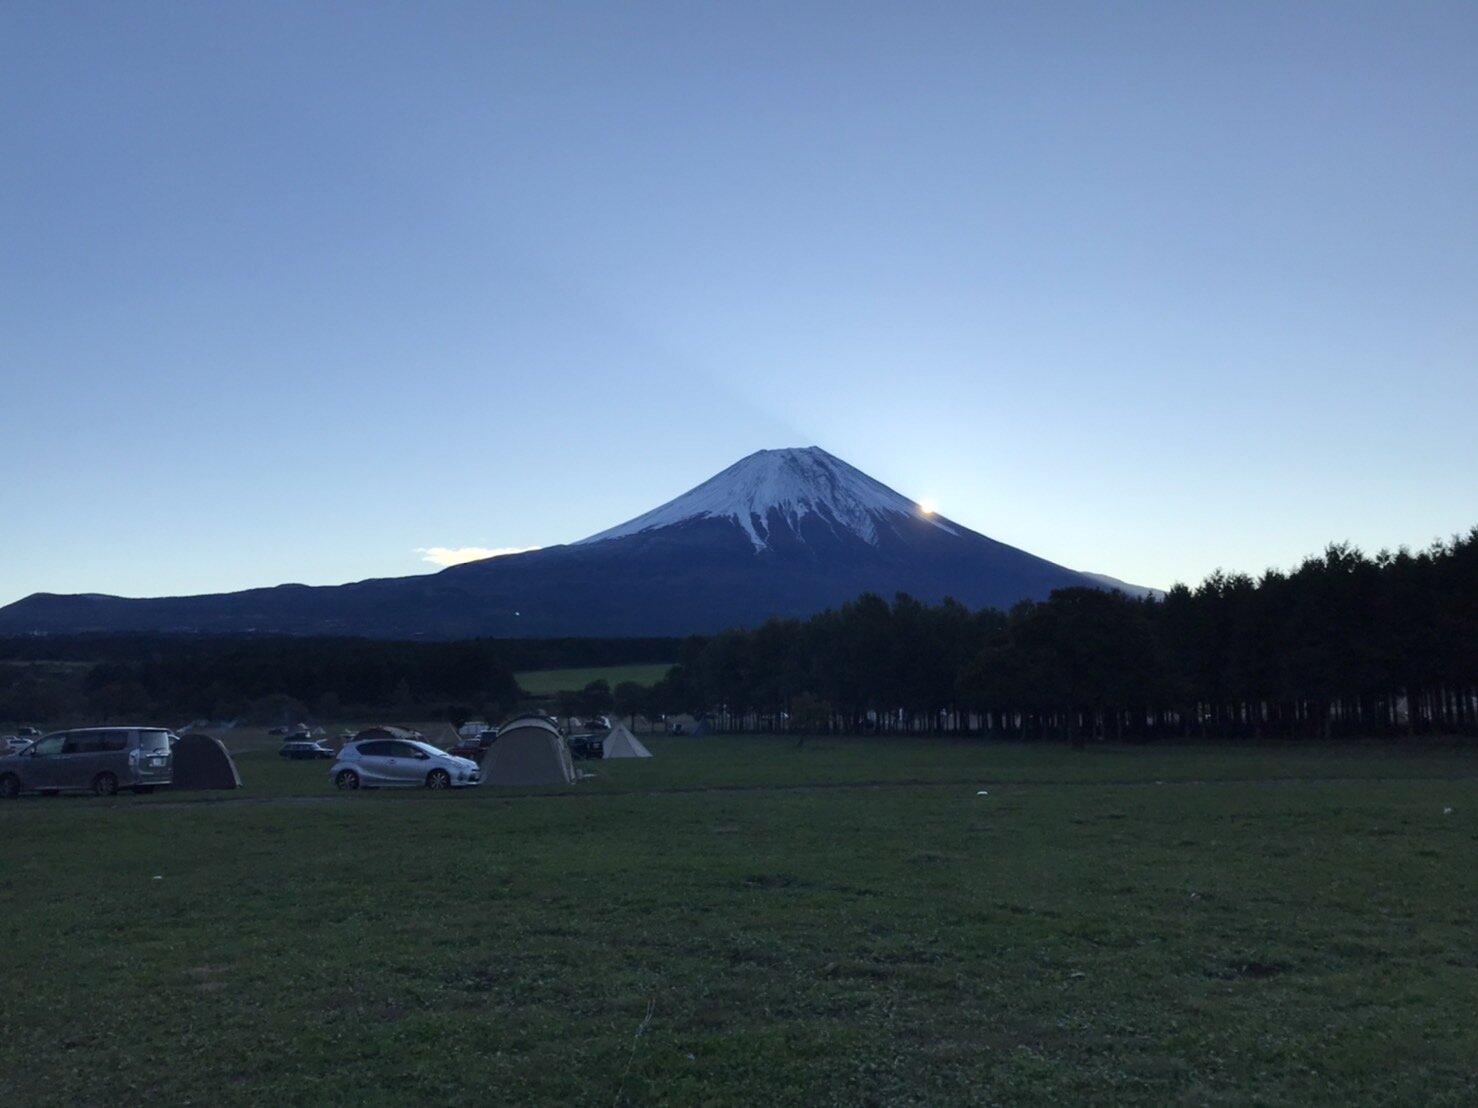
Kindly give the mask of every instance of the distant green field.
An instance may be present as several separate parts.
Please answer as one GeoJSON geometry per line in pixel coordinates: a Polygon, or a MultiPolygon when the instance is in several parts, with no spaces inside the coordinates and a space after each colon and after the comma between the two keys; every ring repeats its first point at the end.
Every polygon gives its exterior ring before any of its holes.
{"type": "Polygon", "coordinates": [[[1468,1105],[1478,1100],[1478,866],[1478,751],[1384,746],[1097,748],[920,740],[646,737],[653,760],[583,763],[595,776],[568,788],[335,794],[324,763],[282,763],[272,744],[238,735],[241,792],[26,799],[0,804],[0,903],[11,937],[0,1017],[0,1104],[362,1104],[755,1105],[959,1104],[1468,1105]]]}
{"type": "Polygon", "coordinates": [[[593,681],[605,680],[613,690],[620,683],[630,681],[646,687],[656,684],[671,668],[671,663],[657,664],[526,671],[515,674],[518,685],[531,695],[540,696],[552,695],[561,691],[580,690],[593,681]]]}

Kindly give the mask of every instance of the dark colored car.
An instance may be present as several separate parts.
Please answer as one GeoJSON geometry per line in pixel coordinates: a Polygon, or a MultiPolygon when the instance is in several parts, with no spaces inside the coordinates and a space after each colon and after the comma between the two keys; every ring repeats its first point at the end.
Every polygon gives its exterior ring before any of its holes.
{"type": "Polygon", "coordinates": [[[331,759],[335,757],[335,752],[320,742],[309,740],[290,740],[285,742],[279,752],[280,756],[286,759],[331,759]]]}
{"type": "Polygon", "coordinates": [[[483,730],[478,736],[467,736],[460,738],[456,744],[449,751],[453,756],[466,758],[472,760],[480,765],[488,748],[496,738],[498,733],[497,729],[483,730]]]}
{"type": "Polygon", "coordinates": [[[595,759],[603,759],[603,744],[607,733],[598,734],[582,734],[570,736],[568,742],[572,757],[578,760],[595,759]]]}

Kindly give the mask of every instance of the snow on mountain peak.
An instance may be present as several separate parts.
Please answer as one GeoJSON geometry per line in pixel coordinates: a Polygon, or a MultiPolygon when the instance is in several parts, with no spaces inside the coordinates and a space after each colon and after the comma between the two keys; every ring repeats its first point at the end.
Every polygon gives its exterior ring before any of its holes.
{"type": "Polygon", "coordinates": [[[818,447],[759,450],[675,499],[629,521],[579,541],[584,544],[608,540],[702,518],[730,518],[746,532],[756,551],[767,547],[773,512],[794,531],[805,517],[813,514],[876,545],[878,524],[898,515],[925,520],[952,534],[955,530],[910,500],[818,447]]]}

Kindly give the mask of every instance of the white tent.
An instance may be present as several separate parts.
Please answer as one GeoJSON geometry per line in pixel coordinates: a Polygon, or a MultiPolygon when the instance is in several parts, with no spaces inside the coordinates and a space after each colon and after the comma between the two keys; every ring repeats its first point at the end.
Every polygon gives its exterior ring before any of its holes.
{"type": "Polygon", "coordinates": [[[557,727],[541,718],[527,717],[511,721],[503,726],[484,756],[481,783],[485,785],[530,785],[567,784],[576,780],[577,776],[569,749],[557,727]]]}
{"type": "Polygon", "coordinates": [[[603,759],[618,758],[645,758],[652,757],[651,753],[632,733],[624,724],[618,723],[604,739],[602,755],[603,759]]]}

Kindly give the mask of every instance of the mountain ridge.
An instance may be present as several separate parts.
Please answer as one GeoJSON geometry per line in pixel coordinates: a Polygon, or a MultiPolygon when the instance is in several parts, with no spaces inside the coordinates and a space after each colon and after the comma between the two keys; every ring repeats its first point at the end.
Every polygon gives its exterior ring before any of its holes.
{"type": "Polygon", "coordinates": [[[902,591],[931,604],[950,596],[971,608],[1007,608],[1021,599],[1043,599],[1056,588],[1104,586],[1100,581],[989,538],[933,513],[818,447],[757,451],[666,504],[576,542],[451,566],[434,574],[374,579],[333,586],[285,585],[197,596],[146,598],[37,594],[0,609],[0,633],[105,631],[266,632],[400,638],[682,636],[758,624],[772,617],[801,619],[871,591],[889,597],[902,591]]]}

